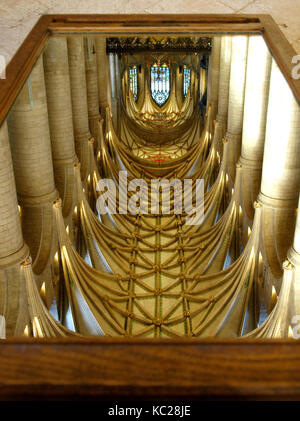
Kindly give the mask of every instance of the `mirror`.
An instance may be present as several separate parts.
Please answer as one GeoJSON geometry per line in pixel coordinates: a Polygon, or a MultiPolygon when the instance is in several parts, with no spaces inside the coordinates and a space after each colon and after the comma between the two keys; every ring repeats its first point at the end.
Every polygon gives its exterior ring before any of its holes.
{"type": "Polygon", "coordinates": [[[296,216],[299,188],[299,144],[300,120],[299,105],[261,35],[195,34],[94,34],[51,35],[0,130],[4,177],[1,186],[3,202],[3,238],[0,244],[0,256],[3,262],[0,289],[0,312],[5,318],[7,336],[51,337],[72,336],[112,336],[148,338],[199,337],[240,338],[277,338],[298,337],[296,278],[299,252],[299,219],[296,227],[296,216]]]}

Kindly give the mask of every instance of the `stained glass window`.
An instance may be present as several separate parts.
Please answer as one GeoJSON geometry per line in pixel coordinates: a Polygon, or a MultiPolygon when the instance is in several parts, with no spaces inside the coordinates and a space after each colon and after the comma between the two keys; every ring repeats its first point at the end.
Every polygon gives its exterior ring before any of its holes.
{"type": "Polygon", "coordinates": [[[184,97],[186,97],[190,85],[191,75],[191,70],[189,68],[185,67],[184,66],[183,72],[184,70],[183,77],[183,93],[184,97]]]}
{"type": "Polygon", "coordinates": [[[129,71],[130,83],[130,89],[133,95],[135,101],[137,100],[138,90],[137,72],[137,70],[136,66],[132,66],[134,67],[130,67],[129,71]]]}
{"type": "Polygon", "coordinates": [[[160,106],[166,102],[169,97],[170,93],[170,72],[169,67],[165,65],[159,66],[155,64],[151,67],[151,93],[152,97],[156,103],[160,106]]]}

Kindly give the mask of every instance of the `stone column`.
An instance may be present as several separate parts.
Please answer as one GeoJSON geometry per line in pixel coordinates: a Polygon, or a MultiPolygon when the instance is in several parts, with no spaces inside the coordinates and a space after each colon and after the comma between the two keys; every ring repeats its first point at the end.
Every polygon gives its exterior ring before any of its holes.
{"type": "Polygon", "coordinates": [[[109,62],[109,75],[110,85],[111,105],[111,112],[112,112],[114,127],[116,131],[117,125],[117,104],[118,106],[117,92],[116,70],[115,54],[110,53],[108,58],[109,62]]]}
{"type": "Polygon", "coordinates": [[[112,98],[115,98],[116,96],[116,89],[115,70],[115,60],[114,55],[115,54],[111,53],[109,55],[109,68],[110,80],[111,92],[112,98]]]}
{"type": "Polygon", "coordinates": [[[266,124],[271,64],[271,56],[262,36],[249,36],[245,94],[243,123],[241,156],[240,161],[242,165],[243,177],[243,199],[247,214],[252,219],[254,215],[253,203],[256,199],[260,189],[261,175],[263,156],[266,124]]]}
{"type": "Polygon", "coordinates": [[[55,188],[53,170],[49,127],[46,94],[42,57],[40,57],[18,96],[9,114],[8,121],[9,132],[11,141],[13,158],[18,195],[21,200],[30,197],[34,197],[43,198],[51,194],[55,196],[56,192],[55,188]]]}
{"type": "Polygon", "coordinates": [[[9,143],[7,124],[5,121],[0,129],[0,196],[1,194],[0,211],[0,262],[5,257],[12,256],[22,248],[24,244],[21,227],[18,206],[13,168],[9,143]]]}
{"type": "Polygon", "coordinates": [[[95,40],[93,37],[86,37],[85,40],[85,64],[86,76],[87,96],[88,110],[89,126],[91,133],[95,140],[95,148],[99,143],[99,121],[101,117],[99,110],[98,83],[97,62],[95,40]]]}
{"type": "Polygon", "coordinates": [[[207,92],[207,88],[206,83],[207,85],[207,79],[206,75],[207,73],[206,69],[205,69],[201,67],[200,69],[199,84],[199,101],[201,104],[202,109],[204,109],[203,100],[205,97],[205,93],[207,92]]]}
{"type": "Polygon", "coordinates": [[[45,281],[45,292],[48,305],[52,302],[54,293],[52,280],[54,255],[57,250],[57,242],[56,231],[54,227],[53,208],[53,203],[58,197],[58,192],[55,187],[52,158],[49,126],[46,93],[44,77],[43,60],[42,55],[38,60],[13,105],[8,116],[8,125],[18,198],[21,209],[23,234],[25,242],[28,244],[33,261],[33,267],[38,287],[45,281]]]}
{"type": "Polygon", "coordinates": [[[214,36],[212,40],[212,47],[211,54],[209,58],[208,76],[207,105],[211,105],[212,109],[212,119],[214,120],[216,116],[218,105],[218,96],[219,82],[220,62],[220,58],[221,36],[214,36]]]}
{"type": "Polygon", "coordinates": [[[216,118],[218,122],[222,125],[223,132],[225,135],[227,126],[228,106],[229,89],[231,60],[231,52],[232,36],[221,36],[220,59],[220,68],[219,79],[218,102],[218,113],[216,118]]]}
{"type": "MultiPolygon", "coordinates": [[[[115,73],[116,83],[116,95],[118,99],[120,98],[121,94],[121,67],[120,58],[118,54],[115,54],[115,69],[116,75],[115,73]]],[[[139,73],[139,69],[137,69],[138,75],[139,73]]]]}
{"type": "Polygon", "coordinates": [[[7,124],[5,121],[0,128],[0,193],[1,197],[0,206],[0,315],[5,316],[6,328],[6,335],[9,336],[23,332],[18,332],[17,326],[22,304],[25,305],[26,292],[22,284],[22,280],[20,274],[20,266],[27,256],[29,252],[28,247],[24,244],[19,213],[14,175],[8,134],[7,124]]]}
{"type": "Polygon", "coordinates": [[[266,134],[265,148],[263,164],[263,171],[261,189],[261,193],[267,197],[286,201],[290,201],[296,204],[298,199],[300,168],[299,156],[300,148],[299,140],[300,134],[300,113],[299,106],[275,61],[273,59],[271,78],[266,134]]]}
{"type": "MultiPolygon", "coordinates": [[[[143,104],[145,93],[145,83],[146,65],[144,62],[141,66],[141,72],[138,71],[138,93],[137,106],[139,107],[143,104]]],[[[127,76],[128,73],[124,71],[123,76],[123,78],[127,76]]],[[[125,93],[122,92],[122,88],[120,88],[120,97],[121,99],[121,95],[125,93]]]]}
{"type": "MultiPolygon", "coordinates": [[[[30,248],[31,254],[34,260],[41,251],[41,241],[47,230],[52,231],[52,227],[45,220],[47,212],[50,205],[52,214],[52,203],[58,196],[54,181],[51,147],[44,74],[42,57],[40,57],[23,87],[10,111],[8,118],[8,125],[12,151],[18,198],[22,207],[23,233],[26,242],[30,248]]],[[[44,258],[49,258],[44,255],[41,259],[41,266],[45,263],[44,258]]]]}
{"type": "MultiPolygon", "coordinates": [[[[300,196],[299,194],[298,207],[297,214],[296,225],[294,235],[293,244],[292,248],[289,252],[289,256],[292,257],[293,252],[294,254],[296,253],[295,257],[297,257],[298,261],[298,265],[300,269],[300,196]]],[[[295,264],[296,259],[292,259],[294,262],[295,264]]]]}
{"type": "Polygon", "coordinates": [[[88,168],[88,142],[91,137],[89,126],[88,112],[87,93],[85,67],[84,46],[83,37],[77,36],[70,36],[68,39],[68,51],[70,75],[73,118],[75,145],[76,153],[81,163],[81,173],[84,179],[87,174],[88,168]]]}
{"type": "Polygon", "coordinates": [[[111,85],[110,70],[109,56],[107,55],[105,56],[106,62],[106,73],[107,87],[106,85],[107,91],[107,96],[108,104],[112,109],[112,102],[111,85]]]}
{"type": "MultiPolygon", "coordinates": [[[[121,84],[121,67],[120,58],[118,54],[115,54],[115,72],[116,88],[117,116],[116,114],[117,124],[116,128],[118,135],[120,132],[120,121],[121,105],[120,101],[122,93],[121,84]]],[[[139,67],[137,70],[138,76],[139,74],[139,67]]]]}
{"type": "Polygon", "coordinates": [[[106,45],[106,37],[100,36],[95,37],[96,53],[97,57],[98,79],[98,85],[99,103],[101,111],[102,117],[105,118],[105,108],[109,105],[107,88],[108,84],[107,64],[106,45]]]}
{"type": "Polygon", "coordinates": [[[181,74],[180,72],[180,67],[178,66],[173,68],[172,69],[172,78],[175,83],[176,87],[176,92],[175,90],[177,102],[180,108],[182,107],[183,99],[183,89],[182,91],[183,85],[183,68],[181,74]]]}
{"type": "Polygon", "coordinates": [[[64,216],[68,215],[72,208],[74,197],[74,172],[73,167],[77,159],[75,152],[71,96],[68,57],[67,39],[63,37],[51,37],[48,42],[44,55],[45,82],[46,86],[49,122],[54,170],[55,181],[61,197],[63,201],[63,210],[64,216]]]}
{"type": "Polygon", "coordinates": [[[228,110],[228,115],[226,139],[229,141],[229,172],[232,184],[234,181],[236,163],[240,156],[241,150],[241,144],[243,121],[244,93],[245,87],[247,58],[248,36],[242,35],[232,36],[232,45],[231,60],[229,89],[228,110]]]}
{"type": "Polygon", "coordinates": [[[261,187],[259,199],[264,208],[264,237],[265,247],[269,262],[275,276],[281,276],[281,264],[286,258],[287,251],[292,244],[295,225],[296,213],[300,183],[300,108],[279,68],[274,60],[272,60],[270,87],[267,118],[263,164],[261,187]]]}
{"type": "Polygon", "coordinates": [[[299,194],[298,208],[296,224],[293,241],[293,245],[288,252],[288,260],[292,263],[294,272],[293,277],[293,281],[291,299],[291,318],[296,315],[299,319],[300,311],[300,196],[299,194]]]}

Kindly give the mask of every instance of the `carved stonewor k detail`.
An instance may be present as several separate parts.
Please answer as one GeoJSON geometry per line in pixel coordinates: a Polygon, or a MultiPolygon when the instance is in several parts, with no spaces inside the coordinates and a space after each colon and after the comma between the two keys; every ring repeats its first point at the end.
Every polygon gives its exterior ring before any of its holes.
{"type": "Polygon", "coordinates": [[[106,49],[107,53],[118,53],[151,52],[157,51],[168,52],[205,52],[209,53],[211,50],[211,38],[205,37],[132,37],[109,37],[107,41],[106,49]]]}

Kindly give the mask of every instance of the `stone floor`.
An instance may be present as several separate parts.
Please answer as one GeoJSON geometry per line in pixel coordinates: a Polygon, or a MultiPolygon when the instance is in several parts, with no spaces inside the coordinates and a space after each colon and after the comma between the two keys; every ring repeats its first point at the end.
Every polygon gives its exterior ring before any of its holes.
{"type": "Polygon", "coordinates": [[[38,19],[40,15],[50,13],[129,13],[196,13],[240,13],[245,14],[262,13],[271,14],[296,51],[300,54],[300,0],[217,0],[213,1],[205,0],[83,0],[0,0],[0,55],[4,56],[7,62],[9,61],[38,19]]]}

